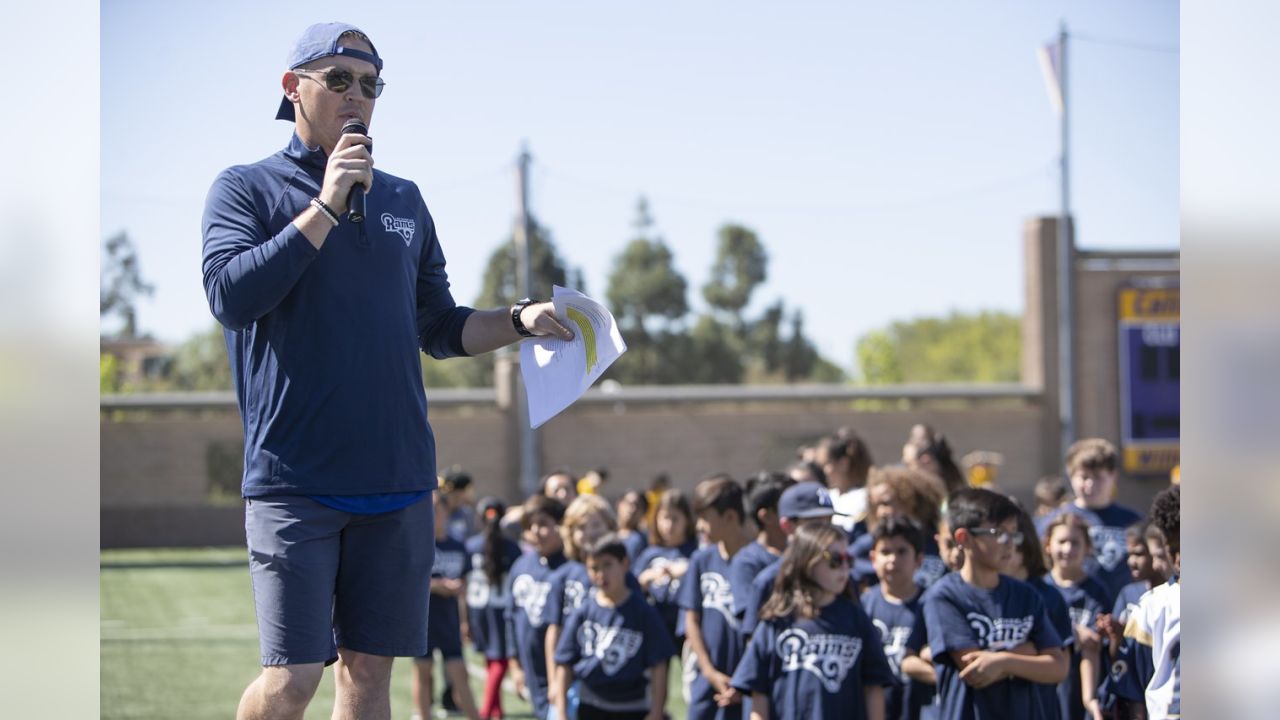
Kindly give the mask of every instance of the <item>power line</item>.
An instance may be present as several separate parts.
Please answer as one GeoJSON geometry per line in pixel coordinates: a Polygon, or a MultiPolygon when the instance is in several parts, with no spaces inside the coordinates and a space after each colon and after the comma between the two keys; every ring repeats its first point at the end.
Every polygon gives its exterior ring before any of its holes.
{"type": "Polygon", "coordinates": [[[1177,55],[1181,53],[1178,45],[1166,45],[1150,44],[1089,34],[1071,33],[1069,38],[1085,42],[1139,51],[1163,53],[1177,55]]]}

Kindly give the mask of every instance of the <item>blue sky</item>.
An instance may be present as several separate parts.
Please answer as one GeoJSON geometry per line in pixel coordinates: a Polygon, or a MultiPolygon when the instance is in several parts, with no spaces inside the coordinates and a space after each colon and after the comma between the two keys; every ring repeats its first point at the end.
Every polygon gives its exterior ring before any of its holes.
{"type": "Polygon", "coordinates": [[[200,216],[208,186],[221,168],[266,157],[286,144],[292,125],[274,119],[285,55],[299,32],[312,21],[343,19],[367,31],[384,57],[387,87],[371,122],[379,168],[417,181],[435,217],[458,301],[474,300],[486,257],[509,232],[515,213],[514,159],[523,140],[533,152],[532,207],[571,264],[584,269],[588,292],[602,298],[612,260],[631,236],[636,198],[643,193],[699,308],[718,226],[730,220],[755,229],[770,252],[769,276],[748,313],[778,298],[805,312],[807,331],[830,360],[850,369],[856,337],[894,320],[959,310],[1022,310],[1021,230],[1026,218],[1058,212],[1058,123],[1047,96],[1034,50],[1055,36],[1061,18],[1079,38],[1071,46],[1072,200],[1082,248],[1168,248],[1178,246],[1178,53],[1153,50],[1178,46],[1178,3],[1159,1],[824,3],[370,3],[355,13],[340,3],[184,3],[108,0],[101,5],[101,235],[128,230],[157,292],[140,306],[140,327],[167,341],[179,341],[212,324],[200,282],[200,216]]]}

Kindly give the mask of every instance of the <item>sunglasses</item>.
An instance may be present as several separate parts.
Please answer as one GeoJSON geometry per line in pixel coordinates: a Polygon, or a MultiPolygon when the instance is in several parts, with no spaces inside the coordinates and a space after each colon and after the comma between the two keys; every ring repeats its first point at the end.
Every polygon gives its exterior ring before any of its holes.
{"type": "Polygon", "coordinates": [[[1012,541],[1015,545],[1023,543],[1024,535],[1020,532],[1015,532],[1011,533],[997,528],[970,528],[969,533],[976,535],[986,535],[994,537],[997,543],[1003,545],[1012,541]]]}
{"type": "MultiPolygon", "coordinates": [[[[326,88],[332,92],[341,93],[346,91],[356,80],[350,71],[339,68],[331,68],[327,70],[293,70],[292,72],[306,76],[311,75],[321,75],[326,88]]],[[[362,75],[358,81],[362,95],[369,99],[374,99],[380,96],[386,84],[380,77],[373,75],[362,75]]]]}
{"type": "Polygon", "coordinates": [[[847,568],[852,566],[853,562],[853,556],[846,552],[836,554],[829,551],[823,551],[821,556],[826,562],[831,569],[847,568]]]}

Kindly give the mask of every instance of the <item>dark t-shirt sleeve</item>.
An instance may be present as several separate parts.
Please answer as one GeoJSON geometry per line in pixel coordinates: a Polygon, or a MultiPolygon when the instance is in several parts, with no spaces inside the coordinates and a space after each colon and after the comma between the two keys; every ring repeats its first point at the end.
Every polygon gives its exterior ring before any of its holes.
{"type": "Polygon", "coordinates": [[[692,610],[701,615],[701,589],[700,575],[705,555],[698,553],[690,559],[688,568],[682,579],[676,600],[679,608],[683,610],[692,610]]]}
{"type": "Polygon", "coordinates": [[[571,665],[577,662],[581,655],[577,637],[578,633],[578,627],[582,624],[585,606],[571,614],[565,623],[555,649],[554,658],[555,662],[562,665],[571,665]]]}
{"type": "Polygon", "coordinates": [[[769,662],[773,645],[773,627],[766,623],[757,629],[732,676],[731,685],[745,693],[759,692],[769,694],[771,680],[768,676],[769,662]]]}
{"type": "Polygon", "coordinates": [[[644,615],[644,661],[645,667],[650,667],[660,662],[668,660],[676,654],[674,643],[666,626],[658,612],[646,602],[642,604],[644,615]]]}
{"type": "Polygon", "coordinates": [[[906,648],[913,653],[919,653],[928,642],[927,626],[922,606],[915,614],[912,629],[905,643],[906,648]]]}
{"type": "Polygon", "coordinates": [[[1033,597],[1035,607],[1033,611],[1035,619],[1029,639],[1040,651],[1051,648],[1063,648],[1063,641],[1051,622],[1046,608],[1038,596],[1033,597]]]}
{"type": "Polygon", "coordinates": [[[935,662],[950,662],[946,655],[949,651],[979,647],[979,642],[959,608],[947,593],[930,593],[923,602],[923,611],[927,627],[928,640],[935,662]]]}
{"type": "Polygon", "coordinates": [[[563,616],[563,598],[565,586],[565,566],[549,577],[550,589],[547,596],[543,615],[548,625],[562,625],[565,620],[563,616]]]}

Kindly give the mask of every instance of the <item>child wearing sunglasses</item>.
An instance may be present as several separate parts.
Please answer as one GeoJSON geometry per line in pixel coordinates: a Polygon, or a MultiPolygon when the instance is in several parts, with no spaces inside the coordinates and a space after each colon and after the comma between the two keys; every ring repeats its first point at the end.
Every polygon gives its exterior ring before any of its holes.
{"type": "Polygon", "coordinates": [[[938,680],[939,720],[966,720],[977,717],[992,720],[1039,720],[1045,717],[1043,704],[1034,684],[1057,684],[1067,676],[1067,662],[1059,635],[1050,624],[1041,595],[1028,584],[1001,574],[1010,562],[1015,547],[1022,541],[1016,506],[1007,497],[986,489],[967,488],[954,492],[948,500],[947,526],[964,553],[960,571],[944,575],[924,594],[923,605],[929,644],[938,680]]]}
{"type": "Polygon", "coordinates": [[[882,649],[878,630],[853,598],[850,585],[850,562],[845,529],[826,523],[811,523],[798,526],[782,558],[772,593],[759,612],[760,619],[747,650],[733,676],[731,685],[751,698],[751,718],[765,720],[769,718],[883,720],[885,716],[884,687],[896,682],[882,649]]]}
{"type": "Polygon", "coordinates": [[[1086,717],[1101,720],[1102,714],[1097,702],[1096,690],[1100,682],[1100,634],[1095,630],[1096,618],[1106,609],[1108,592],[1104,586],[1085,571],[1085,559],[1093,550],[1090,540],[1090,526],[1085,519],[1073,513],[1062,513],[1051,521],[1045,529],[1044,546],[1052,567],[1046,578],[1061,593],[1070,613],[1075,643],[1071,658],[1069,680],[1058,688],[1063,720],[1081,720],[1086,717]]]}

